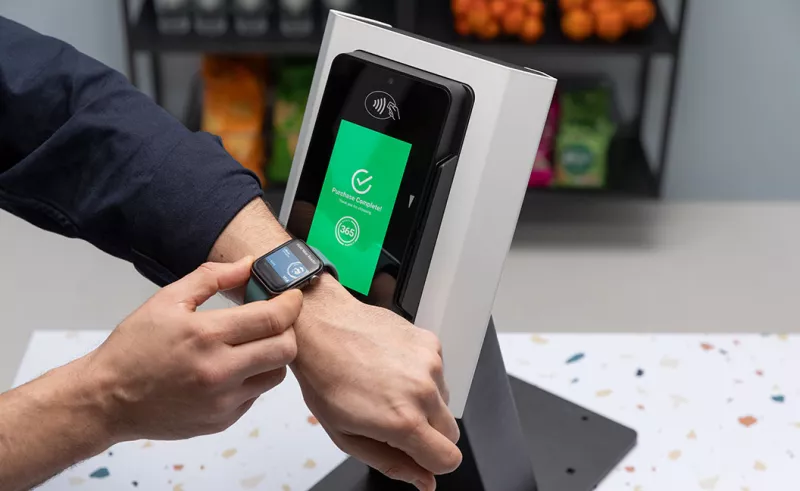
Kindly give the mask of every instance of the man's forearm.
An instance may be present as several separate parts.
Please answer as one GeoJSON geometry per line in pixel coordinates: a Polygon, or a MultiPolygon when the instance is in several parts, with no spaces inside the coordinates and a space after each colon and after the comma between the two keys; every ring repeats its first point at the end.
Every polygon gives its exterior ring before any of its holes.
{"type": "Polygon", "coordinates": [[[0,489],[7,491],[27,490],[45,481],[65,468],[101,452],[113,444],[101,397],[104,391],[98,374],[90,368],[88,358],[82,358],[70,364],[52,371],[40,378],[0,396],[0,489]]]}

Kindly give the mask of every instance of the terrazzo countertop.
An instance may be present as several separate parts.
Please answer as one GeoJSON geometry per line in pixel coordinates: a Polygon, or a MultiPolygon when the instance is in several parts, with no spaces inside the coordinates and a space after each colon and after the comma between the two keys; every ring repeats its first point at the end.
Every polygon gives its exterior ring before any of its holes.
{"type": "MultiPolygon", "coordinates": [[[[704,490],[741,491],[780,491],[800,488],[800,337],[781,335],[557,335],[501,334],[500,343],[509,373],[637,430],[639,444],[597,489],[601,491],[673,491],[704,490]]],[[[80,491],[130,489],[179,491],[230,490],[305,491],[346,458],[331,442],[304,405],[298,385],[290,374],[284,383],[258,400],[251,411],[227,432],[182,442],[138,441],[115,446],[104,453],[64,472],[40,488],[45,491],[80,491]]],[[[109,333],[95,331],[77,332],[35,332],[15,380],[15,386],[82,355],[99,345],[109,333]]]]}

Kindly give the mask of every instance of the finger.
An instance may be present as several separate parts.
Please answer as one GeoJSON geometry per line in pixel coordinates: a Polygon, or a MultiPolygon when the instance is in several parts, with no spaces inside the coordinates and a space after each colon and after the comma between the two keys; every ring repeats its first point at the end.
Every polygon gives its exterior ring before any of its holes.
{"type": "Polygon", "coordinates": [[[443,398],[437,398],[436,402],[431,402],[430,413],[428,420],[429,424],[437,431],[453,443],[457,443],[460,437],[460,430],[456,420],[448,408],[443,398]]]}
{"type": "Polygon", "coordinates": [[[258,397],[279,385],[285,379],[287,372],[286,367],[282,367],[275,370],[250,377],[244,381],[241,391],[243,399],[247,400],[258,397]]]}
{"type": "Polygon", "coordinates": [[[390,445],[406,453],[423,468],[437,475],[450,473],[460,465],[462,458],[461,452],[455,444],[441,433],[427,423],[420,425],[406,436],[397,442],[389,441],[390,445]]]}
{"type": "Polygon", "coordinates": [[[204,312],[200,314],[204,317],[208,325],[219,331],[219,339],[228,344],[234,346],[274,336],[280,334],[293,325],[300,313],[303,301],[303,296],[300,290],[293,289],[269,301],[260,301],[241,306],[204,312]]]}
{"type": "Polygon", "coordinates": [[[218,292],[228,290],[245,284],[249,280],[253,258],[249,256],[234,263],[205,263],[183,278],[162,290],[177,303],[181,303],[187,306],[190,310],[194,310],[203,303],[218,292]]]}
{"type": "Polygon", "coordinates": [[[244,379],[285,367],[293,362],[297,353],[297,347],[294,329],[288,329],[281,334],[268,338],[244,344],[231,348],[233,360],[232,370],[240,377],[244,379]]]}
{"type": "Polygon", "coordinates": [[[338,437],[332,437],[339,448],[350,455],[392,479],[409,483],[423,491],[432,491],[436,489],[436,482],[433,474],[420,466],[411,458],[403,452],[384,443],[358,436],[338,435],[338,437]]]}

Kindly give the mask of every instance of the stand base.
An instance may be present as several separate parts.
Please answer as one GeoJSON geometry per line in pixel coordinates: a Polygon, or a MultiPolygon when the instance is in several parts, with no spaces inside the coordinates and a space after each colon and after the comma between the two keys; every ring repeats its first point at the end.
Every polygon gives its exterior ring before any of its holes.
{"type": "MultiPolygon", "coordinates": [[[[509,378],[525,440],[529,450],[538,489],[532,488],[528,491],[588,491],[594,489],[636,444],[636,432],[628,428],[513,377],[509,378]]],[[[313,487],[311,491],[378,491],[411,490],[416,489],[407,484],[390,482],[351,457],[313,487]]],[[[442,482],[437,489],[441,491],[489,491],[476,479],[474,488],[460,486],[459,489],[448,489],[446,483],[442,482]]]]}
{"type": "Polygon", "coordinates": [[[525,439],[528,446],[539,491],[586,491],[594,489],[614,468],[636,444],[637,436],[635,431],[545,391],[513,377],[509,377],[525,439]]]}

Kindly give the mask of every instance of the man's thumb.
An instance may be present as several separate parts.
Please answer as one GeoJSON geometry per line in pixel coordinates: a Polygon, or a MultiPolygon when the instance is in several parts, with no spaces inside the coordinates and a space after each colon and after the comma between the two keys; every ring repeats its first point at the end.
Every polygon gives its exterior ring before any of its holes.
{"type": "Polygon", "coordinates": [[[184,303],[193,310],[217,293],[244,285],[250,278],[251,267],[254,260],[253,256],[247,256],[234,263],[205,263],[180,280],[167,287],[177,302],[184,303]]]}

